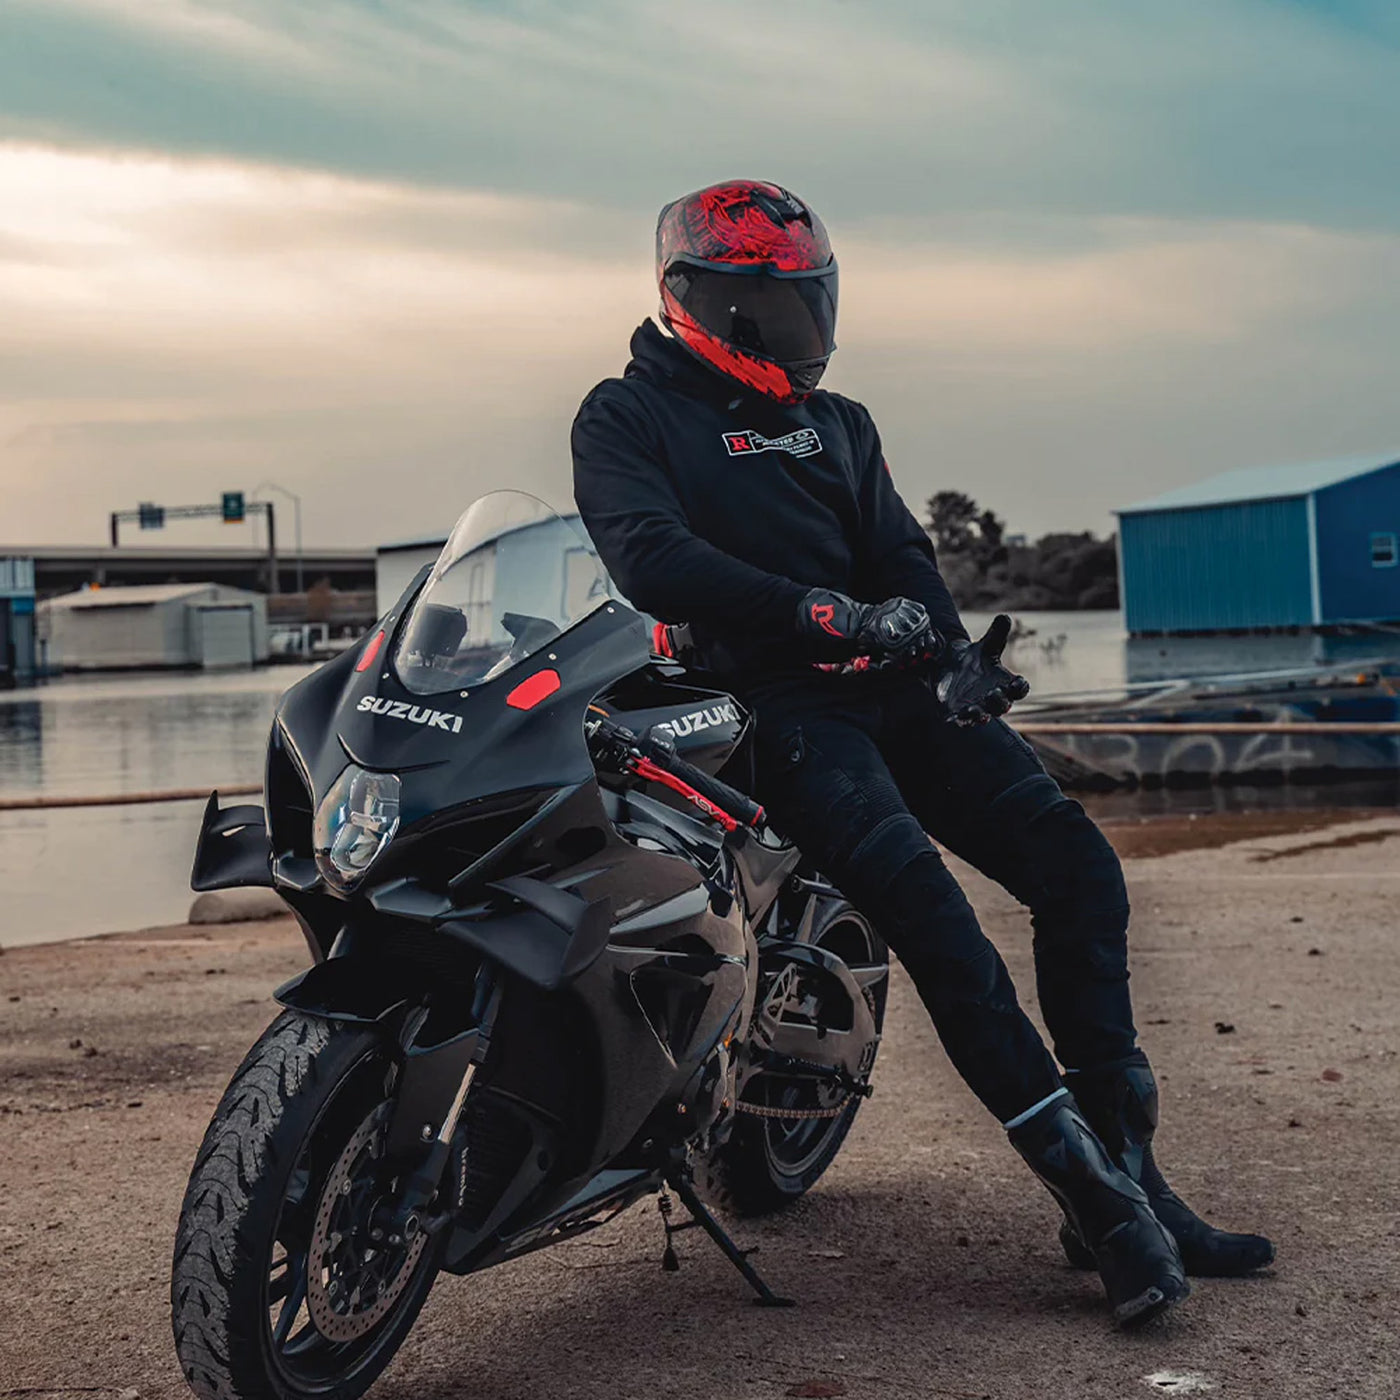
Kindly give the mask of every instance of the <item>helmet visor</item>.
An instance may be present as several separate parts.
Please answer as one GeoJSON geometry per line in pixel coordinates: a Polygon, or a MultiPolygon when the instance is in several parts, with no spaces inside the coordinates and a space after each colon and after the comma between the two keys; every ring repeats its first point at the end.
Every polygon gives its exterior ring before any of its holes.
{"type": "Polygon", "coordinates": [[[665,272],[665,284],[682,308],[701,325],[733,347],[783,364],[827,359],[834,350],[837,309],[838,275],[835,262],[815,273],[784,277],[766,271],[728,272],[677,261],[665,272]]]}

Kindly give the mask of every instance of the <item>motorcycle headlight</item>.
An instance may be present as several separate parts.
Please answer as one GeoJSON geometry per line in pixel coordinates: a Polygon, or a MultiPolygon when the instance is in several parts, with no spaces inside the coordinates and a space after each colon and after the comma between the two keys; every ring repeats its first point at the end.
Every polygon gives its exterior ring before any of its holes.
{"type": "Polygon", "coordinates": [[[400,823],[400,779],[393,773],[371,772],[352,764],[341,774],[320,805],[314,822],[314,850],[318,867],[327,884],[346,891],[360,879],[392,841],[400,823]]]}

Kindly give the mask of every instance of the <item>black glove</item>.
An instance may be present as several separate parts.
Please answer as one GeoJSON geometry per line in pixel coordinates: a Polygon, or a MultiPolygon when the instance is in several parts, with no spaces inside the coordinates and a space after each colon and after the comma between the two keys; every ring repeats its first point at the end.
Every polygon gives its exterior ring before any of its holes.
{"type": "Polygon", "coordinates": [[[858,654],[879,658],[938,650],[942,641],[932,629],[925,606],[911,599],[896,597],[877,604],[861,604],[843,594],[827,589],[812,589],[798,603],[797,634],[812,645],[813,651],[826,658],[846,660],[858,654]]]}
{"type": "Polygon", "coordinates": [[[945,667],[937,677],[934,686],[935,695],[953,721],[961,726],[987,723],[991,718],[1006,713],[1014,702],[1025,698],[1030,688],[1027,680],[1003,666],[1001,658],[1011,630],[1011,618],[1000,613],[994,619],[984,636],[975,643],[960,639],[951,641],[945,667]]]}

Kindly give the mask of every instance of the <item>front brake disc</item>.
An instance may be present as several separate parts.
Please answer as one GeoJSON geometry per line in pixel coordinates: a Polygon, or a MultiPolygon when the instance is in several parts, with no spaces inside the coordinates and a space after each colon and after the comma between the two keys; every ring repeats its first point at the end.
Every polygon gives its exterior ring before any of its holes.
{"type": "Polygon", "coordinates": [[[314,1325],[323,1336],[336,1343],[354,1340],[371,1330],[389,1313],[411,1279],[429,1237],[420,1229],[413,1239],[394,1247],[369,1241],[370,1212],[377,1194],[365,1184],[374,1175],[374,1142],[380,1126],[380,1109],[375,1109],[352,1136],[329,1173],[319,1199],[308,1257],[307,1304],[314,1325]]]}

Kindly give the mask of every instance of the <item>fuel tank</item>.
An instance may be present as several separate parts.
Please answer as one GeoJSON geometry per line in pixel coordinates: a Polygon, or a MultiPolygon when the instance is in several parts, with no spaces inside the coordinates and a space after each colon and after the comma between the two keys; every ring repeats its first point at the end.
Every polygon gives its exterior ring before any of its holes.
{"type": "Polygon", "coordinates": [[[681,758],[712,775],[720,770],[737,749],[749,724],[748,712],[728,693],[678,684],[658,683],[648,688],[649,694],[629,694],[618,709],[609,707],[613,718],[641,736],[651,732],[672,739],[681,758]]]}

